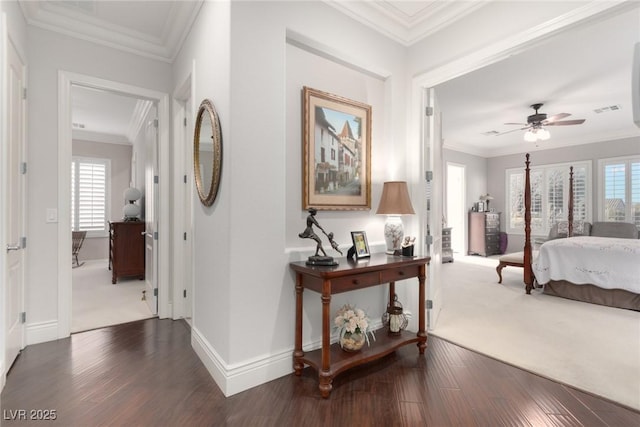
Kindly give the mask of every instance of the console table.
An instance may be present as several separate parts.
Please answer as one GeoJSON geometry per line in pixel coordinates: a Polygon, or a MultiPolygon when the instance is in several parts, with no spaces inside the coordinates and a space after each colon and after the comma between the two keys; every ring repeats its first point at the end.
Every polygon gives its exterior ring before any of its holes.
{"type": "Polygon", "coordinates": [[[425,289],[426,267],[431,257],[406,257],[383,254],[373,254],[370,258],[357,261],[341,258],[338,266],[308,266],[304,261],[290,263],[290,268],[296,272],[296,313],[295,344],[293,359],[295,374],[300,377],[305,364],[318,371],[319,387],[322,397],[327,398],[331,392],[333,378],[343,371],[380,358],[405,345],[416,342],[420,354],[424,354],[427,343],[427,336],[425,328],[425,289]],[[381,285],[389,282],[389,301],[392,305],[395,292],[395,281],[418,277],[419,294],[418,315],[418,334],[405,331],[398,335],[389,335],[384,329],[377,332],[375,341],[371,340],[371,347],[366,346],[361,350],[354,353],[343,351],[337,343],[331,345],[330,341],[332,328],[331,295],[381,285]],[[322,344],[321,349],[305,353],[302,349],[303,299],[303,292],[305,288],[321,294],[322,314],[322,344]]]}

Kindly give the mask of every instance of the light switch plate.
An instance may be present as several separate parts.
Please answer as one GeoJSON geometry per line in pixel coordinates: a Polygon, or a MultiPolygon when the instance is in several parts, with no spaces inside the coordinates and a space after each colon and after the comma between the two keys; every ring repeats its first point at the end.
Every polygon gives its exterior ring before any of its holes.
{"type": "Polygon", "coordinates": [[[58,213],[56,208],[47,208],[46,211],[46,222],[49,223],[57,223],[58,221],[58,213]]]}

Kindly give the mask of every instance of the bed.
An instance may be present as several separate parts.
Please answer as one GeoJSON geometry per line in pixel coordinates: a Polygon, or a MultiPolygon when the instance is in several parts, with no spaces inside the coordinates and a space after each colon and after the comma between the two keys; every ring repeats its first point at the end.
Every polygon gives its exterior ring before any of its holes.
{"type": "Polygon", "coordinates": [[[543,293],[576,300],[603,305],[640,311],[640,242],[635,224],[616,222],[595,222],[591,224],[589,235],[574,236],[573,205],[573,171],[571,167],[569,185],[569,200],[566,238],[555,239],[544,242],[539,248],[534,259],[531,247],[530,225],[531,219],[531,207],[529,181],[529,156],[527,153],[525,175],[525,224],[524,277],[527,293],[530,293],[534,280],[543,287],[543,293]]]}

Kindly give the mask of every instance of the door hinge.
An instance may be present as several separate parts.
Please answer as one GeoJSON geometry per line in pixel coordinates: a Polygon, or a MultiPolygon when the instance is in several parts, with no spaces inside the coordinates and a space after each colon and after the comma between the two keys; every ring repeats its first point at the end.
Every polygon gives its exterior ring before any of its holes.
{"type": "Polygon", "coordinates": [[[20,315],[20,321],[22,324],[26,323],[26,312],[21,312],[20,315]]]}
{"type": "Polygon", "coordinates": [[[187,125],[187,119],[186,116],[183,120],[183,124],[185,128],[187,125]]]}
{"type": "Polygon", "coordinates": [[[158,175],[154,175],[154,176],[153,180],[154,184],[158,184],[159,182],[159,177],[158,175]]]}
{"type": "Polygon", "coordinates": [[[187,291],[185,288],[183,291],[183,297],[186,298],[187,296],[187,291]]]}
{"type": "Polygon", "coordinates": [[[159,122],[157,118],[155,119],[154,120],[153,124],[155,128],[158,128],[159,124],[159,122]]]}
{"type": "Polygon", "coordinates": [[[427,106],[425,109],[425,115],[428,117],[433,116],[434,112],[434,111],[433,107],[427,106]]]}
{"type": "Polygon", "coordinates": [[[429,245],[433,244],[433,236],[429,235],[426,235],[425,238],[425,244],[429,245]]]}
{"type": "Polygon", "coordinates": [[[20,239],[20,244],[22,249],[26,248],[27,244],[27,240],[26,236],[22,236],[20,239]]]}
{"type": "Polygon", "coordinates": [[[20,166],[20,171],[23,175],[27,173],[27,164],[26,162],[22,162],[20,166]]]}
{"type": "Polygon", "coordinates": [[[154,288],[154,292],[153,292],[155,297],[159,296],[158,295],[158,288],[154,288]]]}
{"type": "Polygon", "coordinates": [[[427,301],[426,299],[426,309],[432,309],[433,307],[433,301],[428,299],[427,301]]]}
{"type": "Polygon", "coordinates": [[[183,240],[185,240],[186,242],[187,238],[187,232],[184,232],[183,236],[183,240]]]}
{"type": "Polygon", "coordinates": [[[186,173],[183,177],[183,180],[186,185],[187,182],[187,177],[186,173]]]}
{"type": "Polygon", "coordinates": [[[431,171],[425,171],[425,178],[427,182],[429,182],[433,180],[433,172],[431,171]]]}
{"type": "Polygon", "coordinates": [[[156,231],[154,231],[153,236],[154,240],[158,240],[158,232],[156,231]]]}
{"type": "Polygon", "coordinates": [[[23,89],[23,100],[26,100],[27,98],[27,89],[25,86],[23,89]]]}

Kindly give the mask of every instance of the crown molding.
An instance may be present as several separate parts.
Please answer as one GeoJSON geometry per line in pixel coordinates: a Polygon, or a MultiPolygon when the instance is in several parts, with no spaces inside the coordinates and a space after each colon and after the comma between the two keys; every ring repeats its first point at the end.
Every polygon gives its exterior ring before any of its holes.
{"type": "Polygon", "coordinates": [[[72,129],[72,139],[75,140],[114,144],[123,145],[127,145],[131,146],[132,142],[124,135],[112,134],[97,132],[83,130],[77,129],[72,129]]]}
{"type": "Polygon", "coordinates": [[[153,104],[151,101],[147,100],[138,99],[135,106],[129,126],[127,133],[128,140],[132,143],[136,140],[139,133],[144,123],[144,120],[146,117],[153,104]]]}
{"type": "Polygon", "coordinates": [[[400,8],[392,1],[356,1],[324,0],[324,2],[350,17],[370,27],[404,46],[409,46],[437,32],[484,6],[492,0],[486,0],[470,2],[449,2],[437,1],[423,2],[412,11],[407,11],[406,6],[404,10],[400,8]]]}
{"type": "Polygon", "coordinates": [[[21,0],[19,3],[28,24],[51,31],[145,57],[170,63],[174,60],[191,27],[197,16],[204,0],[172,3],[169,15],[163,29],[163,33],[160,37],[156,37],[120,26],[78,11],[50,2],[38,2],[21,0]]]}

